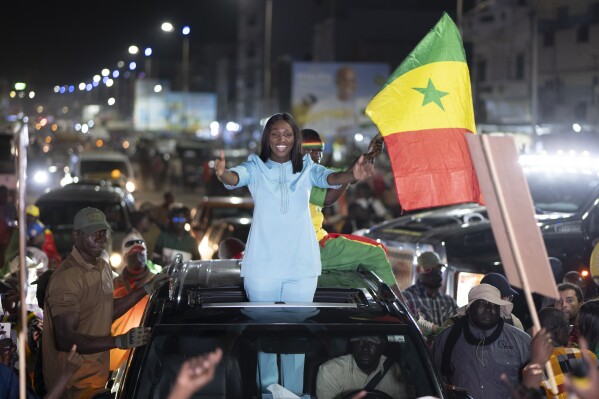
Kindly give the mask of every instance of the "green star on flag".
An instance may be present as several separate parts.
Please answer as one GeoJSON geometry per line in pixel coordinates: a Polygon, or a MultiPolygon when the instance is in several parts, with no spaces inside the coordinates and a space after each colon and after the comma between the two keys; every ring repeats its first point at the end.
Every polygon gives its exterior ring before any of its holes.
{"type": "Polygon", "coordinates": [[[422,107],[432,102],[436,103],[444,112],[444,108],[441,99],[445,96],[449,94],[449,93],[437,90],[434,85],[431,79],[429,78],[427,88],[412,88],[415,90],[425,95],[424,96],[422,107]]]}

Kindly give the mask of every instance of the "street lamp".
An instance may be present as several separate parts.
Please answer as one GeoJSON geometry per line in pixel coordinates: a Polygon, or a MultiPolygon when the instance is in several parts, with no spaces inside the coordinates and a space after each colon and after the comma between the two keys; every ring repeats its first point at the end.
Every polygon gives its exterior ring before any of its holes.
{"type": "MultiPolygon", "coordinates": [[[[189,42],[190,26],[184,26],[181,31],[183,38],[182,65],[182,91],[186,93],[189,92],[189,72],[190,52],[189,48],[190,46],[189,42]]],[[[170,33],[174,31],[174,26],[169,22],[162,22],[161,29],[166,32],[170,33]]]]}

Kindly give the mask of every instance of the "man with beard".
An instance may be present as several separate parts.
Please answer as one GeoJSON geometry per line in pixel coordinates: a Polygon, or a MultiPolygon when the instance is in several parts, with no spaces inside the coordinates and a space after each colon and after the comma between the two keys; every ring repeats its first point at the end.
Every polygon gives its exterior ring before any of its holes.
{"type": "MultiPolygon", "coordinates": [[[[114,289],[113,298],[121,298],[141,287],[149,281],[162,270],[161,266],[155,264],[147,259],[147,250],[145,242],[141,235],[135,233],[127,236],[122,246],[123,268],[121,274],[113,280],[114,289]]],[[[139,327],[149,297],[147,294],[129,310],[119,318],[113,322],[111,330],[113,337],[122,334],[134,327],[139,327]]],[[[110,370],[115,370],[127,359],[130,350],[124,350],[119,348],[115,348],[110,351],[110,370]]]]}
{"type": "Polygon", "coordinates": [[[316,393],[318,398],[324,399],[343,398],[355,391],[365,390],[370,391],[381,391],[393,398],[406,398],[407,396],[402,374],[400,367],[390,359],[382,355],[388,340],[385,336],[375,335],[373,336],[362,336],[351,338],[350,343],[351,354],[344,355],[330,360],[324,363],[319,367],[316,384],[316,393]]]}
{"type": "Polygon", "coordinates": [[[437,254],[433,252],[424,252],[418,256],[416,269],[417,277],[416,283],[402,292],[412,313],[418,320],[419,325],[423,328],[425,335],[438,331],[445,321],[455,314],[457,307],[455,300],[451,297],[439,292],[443,280],[442,273],[445,266],[441,263],[437,254]]]}
{"type": "Polygon", "coordinates": [[[583,293],[579,286],[571,283],[562,283],[557,285],[558,290],[561,298],[555,301],[554,307],[565,313],[569,320],[569,324],[572,326],[569,335],[568,347],[578,347],[578,339],[579,331],[578,327],[579,321],[579,311],[583,301],[583,293]]]}
{"type": "MultiPolygon", "coordinates": [[[[444,382],[467,389],[473,398],[500,399],[510,397],[509,389],[500,379],[503,372],[512,383],[517,383],[520,379],[520,370],[529,362],[531,354],[531,339],[526,333],[504,322],[502,317],[509,315],[513,307],[513,303],[501,299],[500,290],[486,283],[472,287],[468,295],[468,304],[458,309],[458,314],[465,315],[453,325],[440,332],[434,339],[432,354],[434,365],[440,373],[444,382]]],[[[543,363],[538,359],[533,359],[533,363],[543,363]]]]}

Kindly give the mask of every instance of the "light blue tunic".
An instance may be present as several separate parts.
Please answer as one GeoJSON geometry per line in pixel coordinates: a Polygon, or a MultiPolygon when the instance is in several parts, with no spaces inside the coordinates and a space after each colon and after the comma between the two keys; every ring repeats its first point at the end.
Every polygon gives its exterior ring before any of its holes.
{"type": "Polygon", "coordinates": [[[236,186],[224,185],[229,189],[247,186],[254,200],[253,219],[242,263],[241,276],[282,279],[291,279],[317,276],[321,274],[320,253],[308,206],[310,193],[313,186],[325,188],[336,188],[340,186],[331,186],[326,179],[333,171],[313,162],[308,154],[303,157],[303,170],[299,173],[293,174],[291,161],[280,164],[269,159],[265,164],[257,155],[253,154],[246,161],[229,170],[237,173],[240,179],[236,186]]]}

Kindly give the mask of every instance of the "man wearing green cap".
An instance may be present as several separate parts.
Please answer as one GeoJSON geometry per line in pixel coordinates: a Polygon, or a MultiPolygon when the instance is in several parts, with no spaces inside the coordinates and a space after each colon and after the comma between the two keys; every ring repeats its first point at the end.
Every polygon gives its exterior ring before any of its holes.
{"type": "Polygon", "coordinates": [[[89,398],[106,391],[104,388],[109,376],[109,350],[116,347],[126,349],[144,345],[147,341],[150,329],[140,328],[133,328],[126,333],[115,337],[111,335],[111,322],[121,316],[143,297],[157,289],[169,279],[166,275],[160,275],[136,289],[126,296],[113,300],[113,282],[111,267],[101,256],[106,246],[111,229],[103,212],[98,209],[88,207],[81,210],[75,215],[72,236],[74,244],[72,251],[52,275],[49,281],[44,302],[45,327],[43,337],[43,371],[46,388],[54,386],[59,378],[59,372],[66,364],[70,349],[75,343],[84,361],[69,381],[63,398],[89,398]]]}

